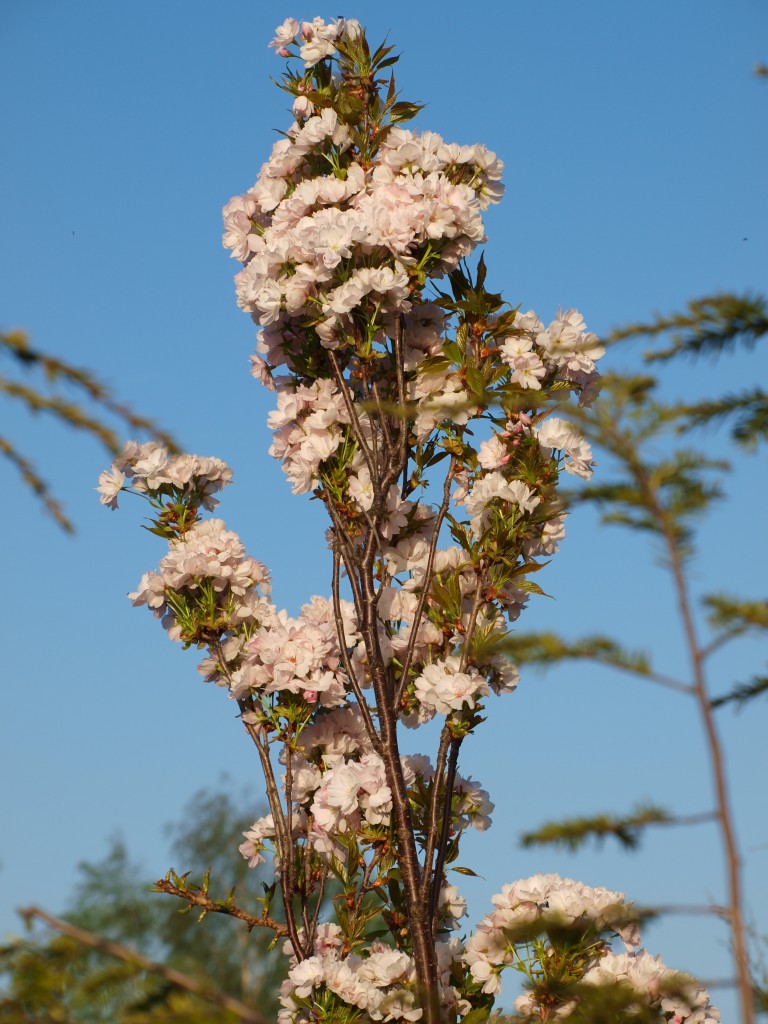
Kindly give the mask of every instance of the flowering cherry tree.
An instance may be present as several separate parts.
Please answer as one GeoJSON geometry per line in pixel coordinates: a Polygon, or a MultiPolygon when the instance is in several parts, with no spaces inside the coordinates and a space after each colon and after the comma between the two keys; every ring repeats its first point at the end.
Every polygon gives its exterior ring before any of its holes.
{"type": "Polygon", "coordinates": [[[576,1014],[607,986],[632,1020],[716,1021],[705,991],[639,949],[637,917],[622,895],[546,874],[504,886],[488,916],[464,934],[465,901],[452,882],[465,830],[489,828],[493,805],[483,785],[458,771],[462,745],[518,684],[518,672],[503,650],[508,629],[540,588],[534,577],[557,551],[566,521],[558,495],[559,474],[592,475],[591,449],[565,417],[569,401],[588,404],[597,391],[596,362],[604,350],[576,310],[559,311],[548,324],[488,291],[482,256],[471,271],[466,260],[485,238],[482,213],[503,194],[501,161],[482,145],[459,145],[402,127],[420,110],[396,93],[391,46],[372,50],[358,22],[287,19],[272,44],[281,58],[302,60],[283,75],[281,87],[293,97],[294,122],[273,149],[254,186],[224,207],[224,244],[243,267],[236,276],[238,302],[260,328],[252,374],[275,394],[270,453],[280,461],[294,494],[310,494],[326,506],[332,569],[330,597],[312,597],[294,618],[270,602],[270,575],[219,518],[204,518],[232,473],[219,459],[170,454],[159,443],[130,444],[100,480],[101,501],[115,509],[120,490],[141,494],[153,507],[153,530],[170,545],[157,570],[145,574],[131,599],[152,609],[173,639],[206,652],[198,671],[228,692],[254,745],[263,771],[270,812],[247,829],[240,851],[253,867],[271,857],[276,875],[256,916],[173,873],[159,887],[207,911],[224,912],[273,930],[287,957],[280,1022],[487,1021],[507,966],[523,976],[518,1017],[549,1021],[576,1014]],[[401,733],[438,719],[440,741],[431,756],[401,754],[401,733]],[[611,935],[627,950],[613,952],[611,935]]]}

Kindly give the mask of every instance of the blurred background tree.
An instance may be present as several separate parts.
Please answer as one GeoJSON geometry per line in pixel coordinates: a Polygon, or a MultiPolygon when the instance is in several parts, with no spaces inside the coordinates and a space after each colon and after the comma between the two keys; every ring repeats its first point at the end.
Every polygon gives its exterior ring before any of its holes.
{"type": "MultiPolygon", "coordinates": [[[[131,857],[125,840],[115,836],[104,859],[79,865],[79,880],[59,920],[35,909],[25,912],[29,931],[0,948],[0,1023],[9,1024],[88,1022],[92,1024],[159,1024],[275,1020],[284,959],[270,944],[273,933],[212,913],[200,921],[197,912],[185,913],[179,902],[152,891],[153,884],[131,857]]],[[[265,877],[259,869],[250,869],[237,850],[244,832],[259,810],[224,784],[221,789],[197,793],[185,808],[181,818],[169,826],[174,866],[198,879],[207,866],[211,868],[211,890],[222,896],[234,888],[237,905],[259,915],[265,877]]]]}

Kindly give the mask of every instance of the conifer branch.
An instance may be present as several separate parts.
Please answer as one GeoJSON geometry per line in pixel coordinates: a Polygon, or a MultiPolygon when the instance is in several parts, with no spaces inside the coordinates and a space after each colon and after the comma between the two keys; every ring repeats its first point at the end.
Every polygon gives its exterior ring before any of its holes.
{"type": "Polygon", "coordinates": [[[768,692],[768,676],[754,676],[749,682],[737,685],[728,693],[712,700],[710,706],[715,709],[731,704],[736,704],[736,709],[740,711],[746,703],[768,692]]]}
{"type": "Polygon", "coordinates": [[[610,344],[634,337],[653,339],[665,334],[672,334],[669,346],[656,351],[650,350],[644,354],[647,362],[666,361],[678,355],[717,355],[739,343],[752,347],[768,330],[768,304],[762,296],[738,295],[724,293],[689,301],[687,312],[664,316],[658,315],[652,322],[634,324],[616,330],[607,338],[610,344]]]}
{"type": "Polygon", "coordinates": [[[691,693],[691,687],[687,684],[654,671],[644,653],[627,651],[611,638],[600,636],[587,637],[574,641],[566,641],[551,632],[511,634],[499,644],[499,650],[508,655],[519,664],[541,665],[548,667],[557,662],[571,660],[585,660],[616,668],[629,674],[641,677],[669,689],[683,693],[691,693]]]}
{"type": "Polygon", "coordinates": [[[560,845],[571,851],[577,850],[589,840],[594,839],[600,844],[609,836],[615,837],[623,848],[633,850],[638,849],[643,829],[653,825],[693,825],[715,820],[716,816],[712,811],[694,815],[674,816],[664,809],[654,805],[639,805],[627,816],[601,814],[545,823],[534,831],[525,833],[520,837],[520,845],[526,848],[543,845],[560,845]]]}
{"type": "Polygon", "coordinates": [[[60,503],[54,498],[46,481],[39,475],[31,462],[19,452],[9,440],[0,435],[0,452],[18,469],[23,481],[40,500],[45,508],[55,521],[68,533],[74,533],[74,525],[64,512],[60,503]]]}

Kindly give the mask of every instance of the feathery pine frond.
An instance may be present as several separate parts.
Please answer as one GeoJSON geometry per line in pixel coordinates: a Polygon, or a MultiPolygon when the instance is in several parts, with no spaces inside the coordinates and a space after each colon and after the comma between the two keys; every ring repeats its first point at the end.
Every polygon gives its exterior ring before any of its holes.
{"type": "Polygon", "coordinates": [[[768,629],[768,600],[754,600],[742,601],[723,594],[711,594],[704,597],[701,601],[709,611],[708,622],[713,629],[727,632],[731,634],[740,634],[753,629],[763,630],[768,629]]]}
{"type": "MultiPolygon", "coordinates": [[[[0,369],[0,393],[34,413],[42,412],[53,416],[59,423],[83,432],[98,441],[112,457],[121,449],[121,438],[104,416],[114,418],[122,429],[144,433],[159,440],[172,451],[178,451],[177,443],[171,435],[158,427],[154,421],[135,412],[127,405],[116,401],[108,387],[100,381],[88,370],[73,366],[61,359],[33,348],[22,331],[0,332],[0,357],[6,356],[21,374],[36,373],[43,378],[32,383],[12,378],[5,370],[0,369]],[[59,384],[67,387],[77,395],[74,400],[57,391],[59,384]]],[[[23,482],[40,501],[47,512],[66,532],[74,533],[74,525],[64,512],[60,502],[52,495],[49,486],[26,455],[22,453],[11,439],[4,437],[0,439],[0,452],[17,468],[23,482]]]]}
{"type": "Polygon", "coordinates": [[[745,704],[757,697],[766,694],[768,690],[768,675],[764,676],[755,676],[749,683],[739,684],[728,693],[712,700],[711,707],[717,708],[732,704],[736,705],[737,710],[741,710],[745,704]]]}
{"type": "Polygon", "coordinates": [[[654,805],[640,805],[627,816],[601,814],[544,823],[538,829],[523,834],[520,838],[521,846],[526,847],[545,845],[557,845],[575,851],[592,838],[601,843],[609,836],[614,837],[624,849],[635,849],[639,846],[642,830],[649,825],[673,823],[674,818],[664,809],[654,805]]]}
{"type": "Polygon", "coordinates": [[[650,322],[634,324],[615,330],[608,338],[609,345],[631,337],[642,337],[653,340],[669,333],[671,339],[666,348],[645,351],[645,359],[649,362],[666,361],[679,355],[717,355],[739,343],[751,347],[768,332],[768,304],[762,296],[738,295],[723,293],[690,301],[686,312],[657,317],[650,322]]]}
{"type": "Polygon", "coordinates": [[[653,672],[645,653],[627,651],[611,638],[597,635],[587,637],[574,641],[567,641],[550,632],[534,633],[514,633],[505,639],[503,651],[519,664],[534,664],[548,666],[567,660],[587,660],[614,667],[639,675],[649,675],[653,672]]]}
{"type": "Polygon", "coordinates": [[[732,439],[744,449],[754,449],[759,442],[768,440],[768,392],[756,388],[749,391],[724,396],[719,399],[711,400],[681,407],[680,413],[683,420],[677,430],[682,433],[690,427],[705,426],[727,420],[731,421],[730,432],[732,439]]]}

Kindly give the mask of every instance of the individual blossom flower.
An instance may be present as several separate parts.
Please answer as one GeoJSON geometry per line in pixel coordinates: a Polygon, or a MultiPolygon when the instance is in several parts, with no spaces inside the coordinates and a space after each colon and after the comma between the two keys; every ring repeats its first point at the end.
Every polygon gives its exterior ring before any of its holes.
{"type": "Polygon", "coordinates": [[[118,504],[117,497],[119,493],[125,485],[125,476],[120,470],[113,467],[111,470],[106,470],[101,473],[99,477],[99,485],[97,489],[101,496],[100,502],[113,510],[117,510],[118,504]]]}
{"type": "Polygon", "coordinates": [[[500,347],[501,358],[511,369],[510,380],[521,387],[536,390],[541,390],[541,381],[547,374],[546,368],[539,356],[533,349],[533,341],[529,338],[521,335],[505,339],[500,347]]]}
{"type": "Polygon", "coordinates": [[[275,825],[272,813],[257,820],[243,835],[245,840],[239,847],[239,852],[248,862],[248,867],[253,868],[266,862],[261,852],[264,848],[264,840],[273,838],[275,834],[275,825]]]}
{"type": "Polygon", "coordinates": [[[594,463],[590,446],[571,424],[557,417],[548,417],[540,426],[532,428],[540,445],[545,448],[565,451],[564,469],[569,473],[587,479],[592,476],[594,463]]]}
{"type": "Polygon", "coordinates": [[[454,711],[460,711],[464,706],[474,708],[479,697],[487,695],[489,690],[486,680],[474,669],[460,671],[461,659],[453,655],[426,666],[415,682],[416,697],[423,706],[444,715],[449,715],[454,711]]]}
{"type": "Polygon", "coordinates": [[[285,57],[289,55],[288,47],[292,44],[299,30],[299,24],[297,20],[293,18],[287,18],[275,31],[275,38],[268,46],[276,48],[277,55],[285,57]]]}
{"type": "Polygon", "coordinates": [[[492,824],[490,815],[495,805],[490,799],[488,792],[470,777],[465,778],[457,774],[454,787],[454,791],[459,798],[455,808],[457,827],[461,829],[472,827],[479,831],[486,831],[492,824]]]}
{"type": "Polygon", "coordinates": [[[494,434],[491,438],[483,441],[480,445],[478,451],[478,461],[481,467],[486,470],[496,470],[507,464],[510,460],[511,456],[506,446],[498,435],[494,434]]]}

